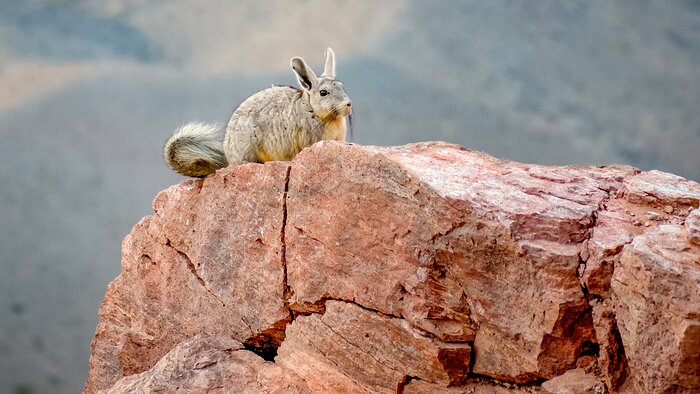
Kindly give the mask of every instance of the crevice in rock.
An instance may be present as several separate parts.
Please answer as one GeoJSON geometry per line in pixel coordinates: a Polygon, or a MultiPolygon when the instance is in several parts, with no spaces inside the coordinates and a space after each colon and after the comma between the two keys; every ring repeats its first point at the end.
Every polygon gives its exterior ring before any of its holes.
{"type": "Polygon", "coordinates": [[[212,290],[208,288],[205,282],[198,273],[196,268],[194,264],[188,256],[184,253],[176,249],[170,245],[178,254],[180,256],[185,260],[187,266],[190,271],[195,277],[197,281],[205,290],[208,293],[214,298],[221,303],[224,308],[228,305],[216,295],[212,290]]]}
{"type": "Polygon", "coordinates": [[[262,358],[267,361],[274,362],[275,357],[277,356],[278,346],[255,346],[251,344],[247,344],[243,344],[244,349],[252,352],[256,354],[262,358]]]}
{"type": "MultiPolygon", "coordinates": [[[[417,326],[405,319],[402,315],[398,315],[365,306],[353,300],[349,300],[337,297],[325,296],[313,303],[308,302],[299,304],[292,306],[292,310],[295,316],[308,316],[314,314],[324,315],[326,308],[326,302],[330,300],[352,304],[364,310],[387,318],[400,319],[406,321],[413,330],[426,338],[442,341],[439,337],[423,328],[417,326]]],[[[463,343],[471,345],[471,341],[446,341],[450,343],[460,344],[463,343]]]]}
{"type": "Polygon", "coordinates": [[[581,284],[581,289],[584,296],[588,301],[587,291],[588,291],[583,281],[583,278],[586,271],[588,258],[590,258],[588,250],[583,251],[584,248],[588,249],[588,244],[593,236],[593,232],[597,224],[598,216],[598,212],[601,211],[601,205],[595,210],[591,213],[591,224],[587,231],[585,239],[580,243],[581,249],[579,252],[579,265],[577,268],[576,274],[581,284]],[[585,258],[583,257],[585,252],[585,258]]]}
{"type": "Polygon", "coordinates": [[[619,346],[619,350],[608,355],[610,365],[619,365],[619,367],[614,371],[609,371],[610,377],[610,388],[616,390],[623,385],[630,374],[629,364],[626,355],[623,342],[617,324],[616,318],[613,318],[612,322],[612,326],[610,331],[611,341],[619,346]]]}
{"type": "Polygon", "coordinates": [[[598,359],[598,367],[601,371],[608,389],[614,392],[624,384],[630,373],[629,366],[622,340],[616,320],[615,312],[608,301],[598,301],[594,310],[594,317],[597,321],[596,326],[600,331],[597,335],[600,347],[598,359]]]}
{"type": "MultiPolygon", "coordinates": [[[[587,229],[587,233],[584,239],[580,244],[582,248],[588,248],[588,243],[593,236],[593,232],[598,223],[598,219],[600,212],[603,212],[607,210],[607,203],[613,198],[612,191],[606,191],[607,196],[602,199],[598,204],[597,208],[591,213],[591,219],[590,224],[587,229]]],[[[586,251],[586,259],[582,255],[579,251],[580,266],[577,270],[577,277],[581,280],[586,270],[586,264],[589,257],[588,255],[588,251],[586,251]]],[[[585,298],[588,300],[588,297],[585,298]]],[[[583,285],[582,288],[583,291],[583,285]]]]}
{"type": "Polygon", "coordinates": [[[304,316],[314,314],[319,314],[324,315],[326,307],[326,303],[328,300],[349,303],[359,307],[364,310],[377,314],[384,317],[399,319],[403,319],[403,317],[398,315],[365,306],[358,303],[354,300],[349,300],[337,297],[324,296],[314,303],[302,303],[303,309],[298,307],[294,312],[298,315],[304,316]]]}
{"type": "Polygon", "coordinates": [[[468,374],[467,376],[468,378],[472,376],[476,360],[476,352],[474,344],[475,341],[469,341],[471,342],[467,342],[470,347],[470,357],[468,367],[468,374]]]}
{"type": "MultiPolygon", "coordinates": [[[[587,264],[590,258],[589,251],[583,248],[589,248],[589,243],[598,224],[599,215],[608,210],[607,205],[609,201],[620,197],[620,189],[613,190],[605,190],[608,196],[599,202],[598,208],[592,214],[592,221],[586,238],[581,245],[582,249],[579,255],[579,267],[577,273],[583,294],[592,318],[593,328],[596,337],[589,341],[584,341],[581,345],[578,357],[591,356],[595,357],[597,367],[602,374],[606,387],[614,392],[623,384],[629,373],[625,352],[617,326],[617,321],[612,311],[606,312],[609,322],[607,327],[600,326],[600,317],[594,317],[593,304],[605,302],[606,297],[590,292],[584,279],[586,274],[587,264]],[[599,330],[602,330],[606,338],[601,342],[599,330]]],[[[628,241],[616,248],[613,254],[607,257],[611,259],[620,254],[626,245],[632,242],[635,237],[631,237],[628,241]]],[[[610,274],[610,280],[613,280],[614,265],[610,274]]]]}
{"type": "MultiPolygon", "coordinates": [[[[579,268],[578,266],[577,274],[582,292],[587,303],[591,302],[591,295],[587,285],[583,280],[583,276],[585,272],[587,260],[585,260],[579,252],[579,268]]],[[[584,243],[582,247],[586,247],[588,246],[584,243]]]]}
{"type": "Polygon", "coordinates": [[[514,382],[533,382],[545,375],[555,376],[563,373],[567,370],[575,367],[577,361],[581,356],[584,350],[590,350],[588,343],[596,342],[592,314],[592,307],[582,299],[560,304],[559,315],[551,330],[543,335],[539,353],[537,358],[538,370],[526,373],[521,376],[516,376],[514,382]],[[560,353],[561,349],[568,349],[564,356],[560,353]]]}
{"type": "Polygon", "coordinates": [[[497,378],[491,376],[479,374],[471,372],[468,376],[468,378],[465,383],[476,383],[487,384],[493,386],[504,387],[510,389],[521,389],[535,387],[539,387],[548,380],[543,378],[539,377],[534,378],[528,383],[518,383],[510,382],[505,380],[501,380],[497,378]]]}
{"type": "Polygon", "coordinates": [[[404,376],[403,376],[402,380],[398,382],[396,390],[396,394],[403,394],[405,388],[411,381],[415,380],[419,380],[421,379],[413,376],[406,375],[404,376]]]}
{"type": "MultiPolygon", "coordinates": [[[[268,328],[252,335],[243,342],[245,349],[257,354],[265,360],[274,362],[274,358],[277,354],[278,348],[280,347],[286,336],[285,328],[290,321],[288,317],[273,324],[268,328]]],[[[254,332],[252,328],[250,332],[254,332]]]]}
{"type": "Polygon", "coordinates": [[[593,356],[597,358],[599,354],[600,347],[598,343],[591,341],[585,340],[581,345],[579,352],[578,358],[586,356],[593,356]]]}
{"type": "Polygon", "coordinates": [[[258,355],[266,361],[274,362],[276,356],[279,348],[284,340],[286,335],[285,331],[288,324],[294,321],[295,315],[289,304],[289,300],[293,292],[288,283],[288,278],[286,254],[287,205],[287,201],[291,170],[291,166],[288,165],[286,171],[283,195],[282,196],[282,220],[280,232],[280,261],[283,273],[282,282],[282,294],[284,305],[290,316],[275,323],[267,329],[257,334],[247,322],[244,322],[254,334],[243,342],[244,348],[258,355]]]}
{"type": "Polygon", "coordinates": [[[329,299],[353,304],[367,311],[375,313],[385,317],[400,319],[404,319],[403,318],[402,316],[391,314],[393,313],[383,311],[365,306],[358,303],[353,299],[354,300],[346,300],[338,298],[337,299],[333,298],[327,298],[329,299]]]}
{"type": "Polygon", "coordinates": [[[607,211],[607,203],[614,198],[614,194],[617,190],[606,190],[598,188],[600,190],[606,192],[607,196],[600,200],[596,209],[591,214],[591,219],[590,224],[587,229],[587,233],[583,241],[579,244],[581,248],[579,252],[579,264],[577,268],[576,275],[579,280],[581,291],[586,302],[590,304],[591,300],[598,297],[594,295],[591,295],[586,283],[584,281],[584,276],[586,272],[588,259],[591,258],[588,249],[589,243],[593,236],[593,232],[597,226],[600,213],[607,211]]]}
{"type": "Polygon", "coordinates": [[[289,306],[289,299],[293,293],[288,282],[288,276],[286,256],[286,238],[287,218],[288,214],[287,209],[287,202],[291,170],[291,165],[288,165],[286,173],[284,189],[282,201],[283,211],[283,219],[280,233],[281,261],[283,272],[283,297],[285,306],[288,310],[290,317],[290,321],[294,321],[294,314],[292,310],[289,306]]]}

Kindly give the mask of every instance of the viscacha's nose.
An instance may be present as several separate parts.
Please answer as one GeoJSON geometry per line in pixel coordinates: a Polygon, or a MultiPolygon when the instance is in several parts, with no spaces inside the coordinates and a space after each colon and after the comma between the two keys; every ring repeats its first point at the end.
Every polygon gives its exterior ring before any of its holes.
{"type": "Polygon", "coordinates": [[[351,107],[352,105],[352,104],[349,100],[346,105],[347,107],[351,107]]]}

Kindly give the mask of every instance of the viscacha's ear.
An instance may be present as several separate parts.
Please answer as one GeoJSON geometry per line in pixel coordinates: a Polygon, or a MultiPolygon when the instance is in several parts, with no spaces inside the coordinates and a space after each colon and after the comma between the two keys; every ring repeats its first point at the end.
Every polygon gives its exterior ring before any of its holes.
{"type": "Polygon", "coordinates": [[[329,46],[325,52],[325,64],[324,71],[322,76],[326,76],[335,79],[336,74],[335,67],[335,56],[333,51],[329,46]]]}
{"type": "Polygon", "coordinates": [[[310,90],[317,86],[318,82],[315,74],[302,58],[298,57],[291,58],[291,66],[296,75],[299,82],[302,88],[306,90],[310,90]]]}

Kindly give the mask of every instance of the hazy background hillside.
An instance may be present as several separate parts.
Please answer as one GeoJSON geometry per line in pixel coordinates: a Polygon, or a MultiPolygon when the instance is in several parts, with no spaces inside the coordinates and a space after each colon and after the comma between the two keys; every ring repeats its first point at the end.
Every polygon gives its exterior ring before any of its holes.
{"type": "Polygon", "coordinates": [[[0,392],[73,393],[80,390],[86,376],[90,342],[97,322],[97,311],[107,283],[120,272],[120,241],[139,218],[150,213],[151,200],[158,191],[182,179],[164,168],[160,148],[171,131],[184,122],[195,120],[226,122],[233,108],[248,95],[271,84],[294,84],[288,58],[299,54],[320,71],[324,47],[333,46],[338,58],[338,76],[344,83],[355,105],[355,143],[393,145],[425,140],[446,140],[513,160],[550,164],[595,164],[626,163],[646,169],[657,168],[700,181],[700,1],[450,1],[267,1],[263,2],[140,0],[0,1],[0,197],[0,392]]]}

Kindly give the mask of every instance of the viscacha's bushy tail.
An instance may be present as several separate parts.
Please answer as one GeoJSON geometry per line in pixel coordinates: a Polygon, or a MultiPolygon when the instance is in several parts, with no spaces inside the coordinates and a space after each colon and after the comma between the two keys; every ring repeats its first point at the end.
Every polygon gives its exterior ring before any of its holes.
{"type": "Polygon", "coordinates": [[[218,169],[226,167],[228,164],[223,149],[223,137],[222,132],[218,126],[202,123],[189,123],[177,129],[165,144],[163,153],[166,164],[173,170],[183,175],[194,177],[203,177],[214,172],[218,169]]]}

